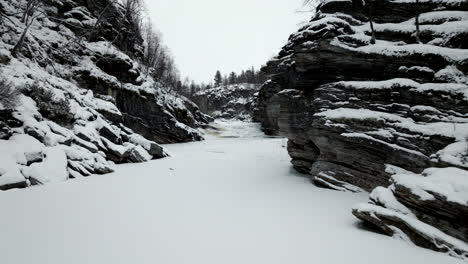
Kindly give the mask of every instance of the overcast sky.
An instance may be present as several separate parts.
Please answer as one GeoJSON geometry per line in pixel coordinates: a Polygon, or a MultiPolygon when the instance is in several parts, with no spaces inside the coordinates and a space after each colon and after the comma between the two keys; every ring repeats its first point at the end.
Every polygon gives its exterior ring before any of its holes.
{"type": "Polygon", "coordinates": [[[299,23],[307,20],[308,15],[295,12],[301,5],[304,0],[146,0],[149,16],[163,34],[163,40],[173,53],[177,64],[183,77],[187,76],[198,82],[211,82],[217,69],[226,74],[232,71],[239,71],[253,66],[257,69],[269,59],[274,56],[285,43],[289,35],[297,29],[299,23]]]}

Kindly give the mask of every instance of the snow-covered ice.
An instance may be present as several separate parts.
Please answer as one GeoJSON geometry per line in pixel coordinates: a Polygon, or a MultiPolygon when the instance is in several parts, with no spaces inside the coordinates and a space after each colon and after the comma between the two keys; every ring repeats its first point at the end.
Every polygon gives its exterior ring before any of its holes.
{"type": "Polygon", "coordinates": [[[139,164],[118,165],[115,173],[49,185],[0,193],[0,206],[2,213],[0,220],[0,245],[1,263],[16,264],[62,264],[145,263],[180,264],[240,263],[265,264],[336,263],[383,264],[390,263],[459,264],[459,260],[382,235],[361,230],[351,212],[352,205],[367,201],[367,194],[337,192],[316,187],[292,169],[286,149],[286,140],[279,138],[265,138],[233,130],[243,129],[237,124],[232,124],[221,135],[244,136],[240,138],[231,138],[211,136],[204,142],[166,145],[172,157],[139,164]]]}

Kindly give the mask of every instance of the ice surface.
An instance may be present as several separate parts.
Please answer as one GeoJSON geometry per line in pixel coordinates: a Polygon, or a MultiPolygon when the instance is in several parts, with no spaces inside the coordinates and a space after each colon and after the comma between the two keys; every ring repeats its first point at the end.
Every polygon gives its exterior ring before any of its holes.
{"type": "MultiPolygon", "coordinates": [[[[214,135],[204,142],[166,145],[173,157],[140,164],[129,164],[118,166],[115,173],[23,190],[0,193],[0,206],[2,210],[0,221],[2,263],[15,264],[43,263],[54,264],[110,263],[115,264],[193,263],[254,264],[316,263],[337,264],[393,264],[397,263],[460,264],[459,260],[443,254],[409,245],[398,240],[356,228],[357,220],[350,214],[353,204],[366,201],[368,195],[339,192],[317,188],[292,169],[286,149],[286,140],[257,137],[249,133],[246,138],[225,138],[214,135]]],[[[232,135],[242,134],[243,128],[238,124],[231,124],[225,132],[232,135]]]]}

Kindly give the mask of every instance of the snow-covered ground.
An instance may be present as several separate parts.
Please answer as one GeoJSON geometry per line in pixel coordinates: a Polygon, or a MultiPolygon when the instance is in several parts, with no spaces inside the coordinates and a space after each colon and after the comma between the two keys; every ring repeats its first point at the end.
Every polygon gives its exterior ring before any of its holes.
{"type": "Polygon", "coordinates": [[[286,148],[286,139],[259,138],[255,125],[251,125],[247,134],[238,123],[217,122],[217,126],[225,126],[224,130],[212,134],[207,141],[166,146],[173,157],[146,163],[122,165],[112,174],[97,176],[56,184],[0,193],[0,262],[11,264],[105,264],[152,263],[171,264],[250,263],[255,264],[365,263],[458,264],[460,260],[408,244],[402,241],[360,229],[350,210],[354,204],[367,201],[367,194],[353,194],[317,188],[291,168],[286,148]]]}

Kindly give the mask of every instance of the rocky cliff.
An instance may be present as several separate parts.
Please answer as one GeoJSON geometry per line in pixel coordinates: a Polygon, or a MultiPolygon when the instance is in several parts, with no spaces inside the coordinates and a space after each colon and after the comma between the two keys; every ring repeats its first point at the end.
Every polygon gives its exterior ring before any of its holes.
{"type": "Polygon", "coordinates": [[[339,190],[357,191],[362,190],[370,191],[378,187],[371,195],[370,204],[358,206],[353,212],[356,216],[390,235],[398,235],[425,247],[459,256],[467,256],[467,243],[468,171],[468,0],[425,1],[387,0],[363,1],[354,0],[332,1],[322,2],[313,19],[293,35],[277,57],[268,63],[264,70],[272,79],[261,88],[255,119],[261,122],[265,133],[289,137],[288,149],[294,168],[306,174],[318,185],[339,190]],[[420,31],[416,32],[415,20],[418,19],[420,31]]]}
{"type": "Polygon", "coordinates": [[[254,109],[256,105],[256,97],[259,90],[259,86],[254,84],[240,84],[236,85],[222,86],[200,91],[194,94],[191,99],[199,106],[201,111],[210,115],[216,118],[221,118],[230,119],[234,118],[244,120],[250,120],[252,117],[254,109]]]}
{"type": "Polygon", "coordinates": [[[0,190],[66,180],[73,178],[112,172],[114,163],[139,162],[165,157],[166,153],[157,143],[184,142],[203,139],[196,128],[207,123],[208,119],[193,102],[168,90],[157,81],[143,74],[139,63],[143,50],[143,39],[128,28],[136,26],[125,17],[122,5],[115,1],[105,0],[84,1],[80,0],[55,1],[51,0],[43,1],[33,10],[26,12],[27,0],[0,0],[0,7],[0,120],[0,190]],[[14,50],[23,35],[24,42],[20,49],[14,50]]]}

